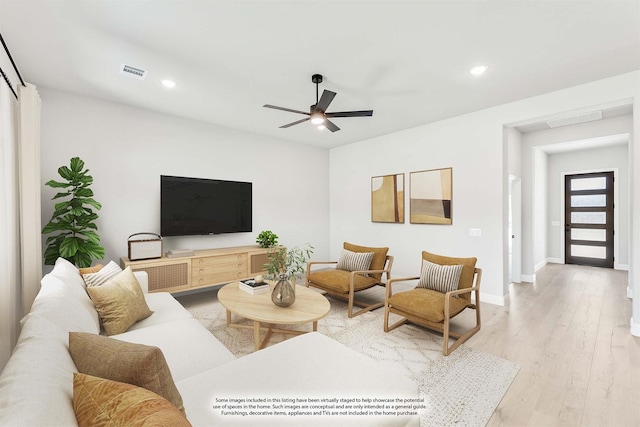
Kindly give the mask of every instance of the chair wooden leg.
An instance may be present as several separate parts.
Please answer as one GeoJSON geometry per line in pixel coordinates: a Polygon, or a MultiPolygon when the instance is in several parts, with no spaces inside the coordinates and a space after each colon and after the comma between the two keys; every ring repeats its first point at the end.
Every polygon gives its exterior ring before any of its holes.
{"type": "Polygon", "coordinates": [[[387,332],[389,331],[389,306],[386,302],[385,304],[384,320],[383,327],[384,331],[387,332]]]}
{"type": "Polygon", "coordinates": [[[390,311],[389,306],[385,304],[385,312],[384,323],[383,327],[385,332],[388,332],[408,322],[408,319],[403,317],[398,321],[390,326],[389,325],[389,317],[390,311]]]}
{"type": "Polygon", "coordinates": [[[449,322],[445,320],[443,338],[443,354],[447,356],[456,349],[463,343],[481,329],[481,323],[479,310],[477,306],[476,311],[476,324],[473,328],[461,335],[456,334],[457,338],[455,342],[450,346],[448,344],[449,335],[450,336],[454,335],[449,331],[449,322]]]}
{"type": "Polygon", "coordinates": [[[353,311],[354,297],[354,292],[350,292],[348,298],[348,317],[350,318],[354,317],[353,311]]]}
{"type": "MultiPolygon", "coordinates": [[[[374,303],[376,304],[367,305],[363,308],[354,313],[352,317],[358,316],[359,315],[373,310],[381,307],[385,304],[383,303],[374,303]]],[[[356,301],[353,303],[357,305],[356,301]]]]}

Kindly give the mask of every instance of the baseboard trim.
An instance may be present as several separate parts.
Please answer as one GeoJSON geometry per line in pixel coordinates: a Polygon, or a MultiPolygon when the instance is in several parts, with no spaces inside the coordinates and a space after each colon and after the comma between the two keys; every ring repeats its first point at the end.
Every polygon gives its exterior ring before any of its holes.
{"type": "Polygon", "coordinates": [[[627,289],[627,296],[629,299],[633,299],[633,290],[632,288],[628,286],[627,289]]]}
{"type": "Polygon", "coordinates": [[[629,271],[629,265],[627,264],[616,264],[618,265],[614,266],[614,269],[619,270],[629,271]]]}
{"type": "Polygon", "coordinates": [[[534,268],[534,271],[537,271],[543,267],[547,264],[547,259],[544,260],[537,264],[536,265],[534,268]]]}
{"type": "Polygon", "coordinates": [[[558,258],[547,258],[547,263],[562,264],[564,264],[564,261],[562,259],[558,258]]]}
{"type": "Polygon", "coordinates": [[[531,275],[528,275],[522,274],[521,277],[522,282],[526,282],[531,283],[535,282],[536,276],[535,274],[531,275]]]}
{"type": "Polygon", "coordinates": [[[630,331],[633,336],[640,337],[640,323],[634,323],[633,318],[631,318],[630,323],[630,331]]]}
{"type": "Polygon", "coordinates": [[[498,295],[485,294],[481,292],[480,295],[480,301],[484,303],[487,303],[499,306],[505,306],[506,304],[507,296],[496,296],[498,295]]]}

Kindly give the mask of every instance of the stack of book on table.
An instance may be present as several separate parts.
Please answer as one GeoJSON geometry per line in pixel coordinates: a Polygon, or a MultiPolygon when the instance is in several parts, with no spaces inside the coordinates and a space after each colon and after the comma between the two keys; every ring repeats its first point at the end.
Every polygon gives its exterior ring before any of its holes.
{"type": "Polygon", "coordinates": [[[259,283],[252,279],[248,279],[246,280],[241,280],[239,283],[239,288],[244,291],[253,295],[257,295],[269,292],[270,288],[268,283],[263,281],[259,283]]]}

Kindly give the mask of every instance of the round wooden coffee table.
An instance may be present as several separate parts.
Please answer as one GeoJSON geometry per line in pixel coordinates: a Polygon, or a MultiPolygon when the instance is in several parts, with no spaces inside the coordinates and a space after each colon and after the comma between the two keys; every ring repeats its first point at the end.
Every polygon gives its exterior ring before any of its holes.
{"type": "MultiPolygon", "coordinates": [[[[273,325],[293,325],[313,323],[312,330],[317,332],[317,322],[328,314],[330,307],[330,303],[323,295],[307,287],[296,285],[296,295],[294,304],[288,307],[278,307],[271,301],[271,292],[258,295],[252,295],[240,289],[238,281],[224,286],[218,292],[218,300],[226,309],[226,318],[227,326],[254,330],[255,351],[264,348],[272,334],[276,332],[293,335],[299,335],[309,331],[277,328],[273,325]],[[253,321],[253,326],[230,322],[232,313],[236,315],[253,321]],[[266,334],[262,342],[260,336],[261,330],[266,330],[266,334]]],[[[270,283],[270,288],[273,289],[274,283],[270,283]]]]}

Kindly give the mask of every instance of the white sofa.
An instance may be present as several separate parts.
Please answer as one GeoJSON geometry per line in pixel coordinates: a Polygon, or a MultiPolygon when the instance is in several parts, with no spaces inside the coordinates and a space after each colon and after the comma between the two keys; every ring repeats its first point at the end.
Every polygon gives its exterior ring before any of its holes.
{"type": "MultiPolygon", "coordinates": [[[[390,426],[419,425],[418,416],[340,415],[321,416],[315,415],[252,415],[247,408],[222,410],[224,400],[315,398],[417,398],[419,394],[417,385],[394,369],[370,359],[318,333],[305,334],[238,359],[168,293],[144,293],[147,304],[154,314],[132,326],[127,332],[112,337],[120,340],[156,346],[162,350],[176,385],[182,397],[187,417],[194,426],[233,425],[386,425],[390,426]]],[[[70,426],[77,425],[72,403],[73,389],[73,372],[78,372],[68,351],[68,336],[70,331],[100,334],[99,318],[77,268],[61,258],[52,271],[41,280],[41,289],[29,312],[22,321],[22,330],[13,354],[0,376],[0,426],[70,426]]],[[[147,287],[146,273],[135,273],[144,292],[147,287]]],[[[302,409],[287,409],[283,407],[284,413],[302,409]]]]}

